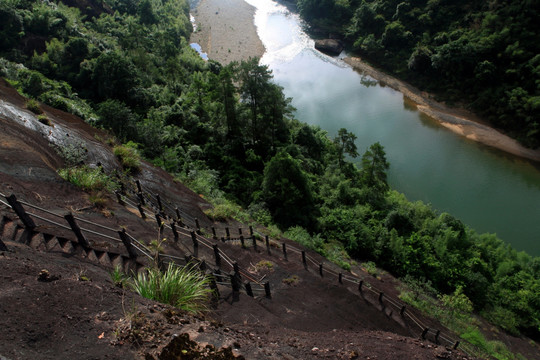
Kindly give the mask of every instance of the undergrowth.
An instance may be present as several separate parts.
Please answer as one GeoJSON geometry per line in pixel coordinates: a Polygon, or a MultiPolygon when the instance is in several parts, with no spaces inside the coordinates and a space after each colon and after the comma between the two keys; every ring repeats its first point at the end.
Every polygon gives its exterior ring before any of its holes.
{"type": "Polygon", "coordinates": [[[297,226],[288,229],[284,234],[285,237],[297,242],[307,248],[315,251],[330,261],[348,271],[351,269],[351,265],[356,264],[349,256],[341,243],[336,241],[325,242],[323,238],[319,234],[312,236],[308,231],[301,227],[297,226]]]}
{"type": "Polygon", "coordinates": [[[120,161],[125,170],[130,173],[135,173],[139,171],[141,167],[141,158],[137,150],[135,143],[129,142],[127,144],[115,146],[113,149],[114,154],[120,161]]]}
{"type": "Polygon", "coordinates": [[[473,356],[483,358],[488,357],[503,360],[525,359],[522,355],[510,352],[503,342],[492,340],[487,340],[479,328],[479,320],[472,314],[473,308],[472,303],[463,292],[462,288],[458,287],[452,295],[438,295],[429,282],[424,283],[407,278],[406,283],[401,290],[400,299],[418,309],[428,316],[435,318],[452,331],[456,333],[468,343],[462,343],[461,347],[473,356]]]}
{"type": "Polygon", "coordinates": [[[59,169],[58,174],[65,180],[86,191],[93,192],[96,194],[101,191],[107,191],[112,192],[120,187],[111,177],[102,172],[101,167],[95,168],[91,168],[85,165],[67,168],[59,169]]]}

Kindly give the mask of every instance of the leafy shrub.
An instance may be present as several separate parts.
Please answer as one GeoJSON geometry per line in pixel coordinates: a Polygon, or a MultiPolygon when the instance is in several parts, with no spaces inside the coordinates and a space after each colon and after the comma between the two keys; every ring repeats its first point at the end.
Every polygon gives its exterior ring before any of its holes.
{"type": "Polygon", "coordinates": [[[38,115],[43,113],[43,111],[41,110],[39,102],[33,99],[29,99],[26,103],[26,108],[34,113],[38,115]]]}
{"type": "Polygon", "coordinates": [[[272,217],[270,211],[266,208],[264,204],[258,203],[254,204],[251,204],[248,208],[247,210],[252,219],[257,223],[266,226],[272,224],[272,217]]]}
{"type": "Polygon", "coordinates": [[[130,142],[125,145],[119,145],[114,147],[113,150],[114,155],[118,157],[123,167],[129,172],[136,172],[140,170],[141,164],[141,159],[137,151],[135,143],[130,142]]]}
{"type": "Polygon", "coordinates": [[[369,261],[362,264],[366,272],[374,277],[376,277],[379,275],[379,271],[377,268],[375,263],[371,261],[369,261]]]}
{"type": "Polygon", "coordinates": [[[351,264],[355,262],[350,259],[350,257],[347,253],[342,244],[336,241],[331,241],[333,242],[325,243],[322,249],[322,255],[326,257],[330,261],[334,263],[339,266],[345,270],[350,271],[351,269],[351,264]]]}
{"type": "Polygon", "coordinates": [[[226,199],[220,199],[218,204],[215,204],[213,208],[205,210],[203,211],[208,217],[214,221],[225,221],[231,218],[236,219],[240,221],[246,221],[249,219],[249,215],[243,211],[240,206],[226,199]]]}
{"type": "Polygon", "coordinates": [[[321,253],[324,242],[320,236],[320,235],[311,236],[308,231],[303,228],[299,226],[295,226],[288,229],[284,234],[285,237],[292,240],[297,242],[307,248],[321,253]]]}
{"type": "Polygon", "coordinates": [[[170,263],[166,271],[162,271],[157,268],[150,268],[147,273],[139,273],[131,285],[134,291],[146,298],[171,305],[190,312],[198,313],[206,310],[206,303],[212,290],[208,287],[209,283],[209,278],[205,275],[197,271],[193,266],[179,267],[170,263]]]}
{"type": "Polygon", "coordinates": [[[66,166],[71,167],[77,166],[84,163],[87,154],[87,150],[83,143],[79,141],[79,143],[72,144],[72,143],[61,146],[52,145],[57,153],[64,159],[66,166]]]}
{"type": "Polygon", "coordinates": [[[86,191],[113,191],[119,188],[119,185],[107,175],[102,172],[101,168],[90,168],[85,165],[81,166],[69,168],[59,169],[58,174],[65,180],[86,191]]]}
{"type": "Polygon", "coordinates": [[[43,124],[48,126],[52,126],[52,124],[50,120],[46,115],[42,114],[38,115],[38,121],[43,124]]]}

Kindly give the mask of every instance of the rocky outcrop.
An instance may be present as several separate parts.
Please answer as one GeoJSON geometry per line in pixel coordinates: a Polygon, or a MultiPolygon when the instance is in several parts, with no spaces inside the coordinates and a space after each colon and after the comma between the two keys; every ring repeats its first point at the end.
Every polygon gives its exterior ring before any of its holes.
{"type": "Polygon", "coordinates": [[[339,40],[333,39],[322,39],[320,40],[316,40],[315,43],[315,48],[320,51],[327,54],[332,55],[339,55],[343,49],[343,45],[342,44],[339,40]]]}

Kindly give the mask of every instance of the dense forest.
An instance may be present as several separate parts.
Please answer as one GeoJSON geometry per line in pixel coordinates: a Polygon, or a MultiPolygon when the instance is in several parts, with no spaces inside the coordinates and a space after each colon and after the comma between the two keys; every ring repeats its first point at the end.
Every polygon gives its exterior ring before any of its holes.
{"type": "Polygon", "coordinates": [[[328,29],[344,38],[350,49],[389,72],[425,90],[435,93],[443,100],[453,103],[462,103],[529,147],[536,148],[540,146],[540,43],[538,39],[538,23],[540,19],[540,4],[539,0],[492,1],[435,0],[296,0],[301,15],[317,28],[328,29]]]}
{"type": "MultiPolygon", "coordinates": [[[[369,150],[359,155],[355,142],[356,136],[343,128],[333,139],[320,128],[307,125],[294,119],[290,101],[273,81],[271,71],[255,59],[223,66],[213,61],[204,62],[187,41],[192,30],[186,1],[164,0],[109,0],[94,2],[81,1],[80,10],[60,2],[25,0],[0,0],[0,74],[25,95],[60,109],[76,114],[95,126],[108,130],[120,141],[141,153],[146,159],[170,172],[224,211],[241,207],[257,222],[269,227],[279,227],[286,235],[323,254],[346,269],[350,268],[353,259],[374,261],[392,273],[440,294],[454,294],[471,301],[477,311],[495,324],[514,334],[523,332],[538,339],[540,334],[540,259],[514,250],[494,235],[478,234],[447,213],[440,214],[421,202],[411,203],[387,185],[386,172],[390,165],[380,144],[363,144],[369,150]],[[359,167],[346,160],[360,156],[359,167]]],[[[365,2],[369,8],[380,2],[365,2]]],[[[404,13],[409,14],[410,7],[402,6],[404,13]]],[[[384,39],[389,39],[390,29],[384,39]]]]}

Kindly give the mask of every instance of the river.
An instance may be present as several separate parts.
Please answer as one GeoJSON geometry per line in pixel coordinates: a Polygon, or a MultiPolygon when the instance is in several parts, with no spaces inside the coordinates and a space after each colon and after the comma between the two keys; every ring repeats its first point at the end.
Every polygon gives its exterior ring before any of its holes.
{"type": "Polygon", "coordinates": [[[380,142],[384,147],[391,166],[388,174],[390,186],[405,195],[411,201],[421,200],[440,212],[449,212],[480,233],[494,233],[518,250],[523,250],[534,256],[540,256],[540,170],[530,162],[466,139],[444,128],[436,121],[420,114],[399,92],[384,86],[373,79],[359,74],[340,60],[322,54],[314,49],[314,42],[303,32],[300,18],[272,0],[245,0],[256,8],[255,23],[266,51],[261,61],[273,71],[275,81],[284,88],[285,95],[293,99],[292,104],[297,110],[295,115],[299,120],[324,128],[332,138],[342,126],[358,136],[356,144],[361,155],[372,143],[380,142]]]}

